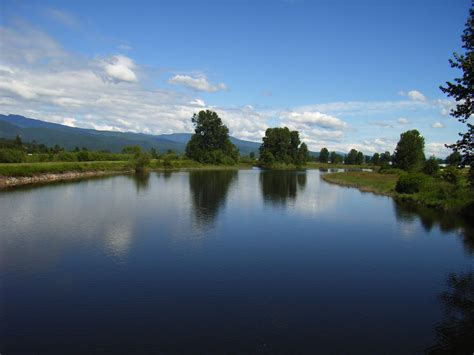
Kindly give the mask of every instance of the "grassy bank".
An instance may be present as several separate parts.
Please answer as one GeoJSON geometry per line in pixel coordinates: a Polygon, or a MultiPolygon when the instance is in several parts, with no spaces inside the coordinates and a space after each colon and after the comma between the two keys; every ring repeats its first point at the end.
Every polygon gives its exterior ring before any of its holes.
{"type": "Polygon", "coordinates": [[[450,211],[458,213],[466,213],[472,216],[474,203],[474,190],[469,187],[465,178],[461,178],[458,184],[453,184],[438,178],[426,176],[425,179],[418,192],[409,194],[396,192],[395,188],[401,173],[396,173],[390,174],[374,172],[339,172],[326,174],[322,176],[323,180],[340,185],[357,188],[362,191],[371,192],[391,196],[399,200],[411,202],[446,211],[450,211]]]}
{"type": "Polygon", "coordinates": [[[328,182],[344,186],[353,187],[365,192],[371,192],[386,195],[392,195],[394,192],[395,186],[398,179],[398,175],[390,174],[382,174],[374,172],[350,171],[348,172],[343,172],[331,173],[322,175],[322,179],[328,182]]]}
{"type": "MultiPolygon", "coordinates": [[[[126,172],[133,171],[132,161],[128,160],[126,161],[104,161],[82,162],[45,162],[23,163],[10,163],[0,164],[0,176],[9,177],[25,177],[46,174],[60,174],[70,172],[95,172],[99,171],[112,172],[126,172]]],[[[184,169],[205,169],[209,170],[220,169],[248,169],[253,165],[244,163],[233,166],[220,166],[200,164],[194,161],[180,159],[182,160],[172,160],[168,161],[162,160],[152,160],[148,169],[151,170],[162,170],[171,169],[175,170],[184,169]]]]}
{"type": "Polygon", "coordinates": [[[127,171],[132,170],[129,161],[98,161],[96,162],[52,162],[28,163],[0,164],[0,175],[8,177],[11,176],[31,176],[45,174],[59,174],[69,172],[103,171],[127,171]]]}
{"type": "Polygon", "coordinates": [[[307,162],[306,167],[310,169],[370,169],[377,170],[381,167],[367,164],[357,165],[338,163],[333,164],[331,163],[311,162],[307,162]]]}

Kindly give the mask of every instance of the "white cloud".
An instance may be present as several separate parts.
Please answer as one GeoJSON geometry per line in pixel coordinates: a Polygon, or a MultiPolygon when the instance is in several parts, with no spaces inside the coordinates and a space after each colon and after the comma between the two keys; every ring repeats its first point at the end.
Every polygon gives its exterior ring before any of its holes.
{"type": "Polygon", "coordinates": [[[340,119],[336,117],[326,114],[319,112],[311,112],[307,111],[303,112],[296,112],[282,112],[281,115],[284,118],[293,123],[302,124],[308,126],[318,126],[323,128],[332,129],[342,129],[346,127],[347,123],[340,119]]]}
{"type": "Polygon", "coordinates": [[[427,156],[431,156],[433,155],[437,157],[446,157],[449,153],[450,155],[450,149],[446,148],[444,143],[438,142],[430,142],[432,143],[427,143],[425,146],[425,155],[427,156]]]}
{"type": "Polygon", "coordinates": [[[409,122],[409,120],[407,118],[401,117],[397,119],[397,122],[400,124],[408,124],[409,122]]]}
{"type": "Polygon", "coordinates": [[[445,126],[440,122],[436,122],[432,124],[432,128],[442,128],[445,126]]]}
{"type": "Polygon", "coordinates": [[[136,75],[133,70],[135,66],[134,62],[129,58],[125,56],[121,55],[116,55],[111,57],[103,63],[104,69],[109,79],[118,82],[122,81],[125,82],[138,82],[136,75]]]}
{"type": "Polygon", "coordinates": [[[193,106],[204,107],[206,106],[205,102],[203,100],[199,99],[195,99],[189,102],[189,104],[193,106]]]}
{"type": "Polygon", "coordinates": [[[427,100],[427,98],[420,92],[416,90],[412,90],[407,93],[407,95],[411,100],[416,101],[421,101],[423,102],[427,100]]]}
{"type": "Polygon", "coordinates": [[[188,75],[176,75],[168,81],[169,83],[177,85],[182,85],[191,88],[195,90],[209,92],[209,93],[216,92],[222,90],[227,90],[226,85],[223,83],[211,84],[205,76],[192,77],[188,75]]]}

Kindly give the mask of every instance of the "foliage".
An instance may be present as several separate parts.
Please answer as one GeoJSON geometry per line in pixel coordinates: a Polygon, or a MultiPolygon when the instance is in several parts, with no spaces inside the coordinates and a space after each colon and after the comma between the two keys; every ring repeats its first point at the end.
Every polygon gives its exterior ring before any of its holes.
{"type": "Polygon", "coordinates": [[[26,158],[26,154],[21,150],[16,149],[0,148],[0,163],[19,163],[24,162],[26,158]]]}
{"type": "Polygon", "coordinates": [[[324,147],[324,148],[321,149],[319,156],[319,162],[326,163],[328,162],[329,158],[329,153],[328,149],[324,147]]]}
{"type": "Polygon", "coordinates": [[[330,160],[332,164],[339,164],[343,162],[343,156],[339,154],[337,154],[334,150],[330,155],[330,160]]]}
{"type": "Polygon", "coordinates": [[[291,131],[286,127],[282,128],[277,127],[273,128],[268,128],[265,133],[265,137],[263,137],[263,142],[260,148],[260,162],[263,167],[272,167],[276,164],[285,165],[304,165],[309,159],[309,152],[306,143],[300,143],[299,133],[296,131],[291,131]]]}
{"type": "Polygon", "coordinates": [[[147,153],[140,150],[142,149],[138,146],[136,146],[135,153],[133,159],[133,164],[135,171],[136,172],[140,173],[145,171],[146,169],[150,164],[150,155],[147,153]]]}
{"type": "Polygon", "coordinates": [[[239,154],[237,148],[231,142],[229,138],[229,130],[223,123],[220,117],[214,111],[206,110],[193,115],[192,120],[195,128],[195,132],[192,136],[186,147],[186,156],[191,159],[202,163],[213,164],[234,165],[238,160],[239,154]]]}
{"type": "Polygon", "coordinates": [[[388,164],[392,161],[392,157],[389,151],[383,152],[385,153],[380,154],[380,165],[385,166],[390,165],[388,164]]]}
{"type": "Polygon", "coordinates": [[[461,164],[462,160],[462,158],[461,154],[457,151],[456,151],[452,153],[446,158],[446,163],[453,166],[458,166],[461,164]]]}
{"type": "Polygon", "coordinates": [[[346,163],[344,164],[357,164],[357,157],[358,153],[357,150],[353,149],[351,149],[349,153],[347,155],[344,162],[346,163]]]}
{"type": "Polygon", "coordinates": [[[458,169],[453,166],[449,166],[442,170],[443,171],[441,175],[442,179],[450,183],[455,185],[459,183],[460,179],[460,173],[458,169]]]}
{"type": "Polygon", "coordinates": [[[356,156],[355,164],[360,165],[364,163],[364,157],[363,153],[359,151],[356,156]]]}
{"type": "Polygon", "coordinates": [[[409,173],[405,174],[401,174],[399,178],[395,187],[395,190],[399,193],[411,194],[419,192],[423,188],[427,181],[427,175],[420,173],[409,173]]]}
{"type": "Polygon", "coordinates": [[[374,153],[374,155],[372,157],[370,162],[374,165],[379,165],[380,161],[380,154],[378,153],[374,153]]]}
{"type": "Polygon", "coordinates": [[[453,53],[454,59],[450,59],[449,61],[452,68],[460,69],[463,73],[462,77],[454,78],[454,83],[450,82],[446,82],[446,86],[440,86],[440,88],[447,96],[455,99],[456,103],[456,108],[451,111],[451,115],[459,121],[467,124],[467,132],[458,134],[461,138],[455,143],[447,146],[455,151],[461,152],[463,157],[462,165],[470,164],[472,166],[474,163],[474,125],[469,122],[474,112],[474,18],[474,5],[470,10],[463,34],[461,37],[463,44],[464,54],[453,53]]]}
{"type": "Polygon", "coordinates": [[[402,133],[394,154],[394,162],[397,167],[406,171],[419,171],[423,166],[425,160],[424,151],[424,139],[417,130],[412,130],[402,133]]]}
{"type": "Polygon", "coordinates": [[[435,175],[439,172],[440,169],[438,161],[434,156],[431,156],[425,163],[423,168],[423,172],[428,175],[434,176],[435,175]]]}

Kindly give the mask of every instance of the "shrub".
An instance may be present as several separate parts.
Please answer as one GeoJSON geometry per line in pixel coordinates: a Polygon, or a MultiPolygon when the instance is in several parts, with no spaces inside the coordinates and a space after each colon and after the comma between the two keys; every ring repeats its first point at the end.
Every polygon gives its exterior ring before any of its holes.
{"type": "Polygon", "coordinates": [[[23,151],[15,149],[0,149],[0,163],[20,163],[25,161],[26,159],[26,155],[23,151]]]}
{"type": "Polygon", "coordinates": [[[439,171],[440,170],[438,160],[434,157],[430,157],[425,163],[423,169],[423,171],[425,174],[433,176],[437,174],[439,171]]]}
{"type": "Polygon", "coordinates": [[[428,179],[426,175],[419,173],[410,173],[401,175],[396,185],[395,190],[400,193],[412,194],[420,191],[426,183],[428,179]]]}
{"type": "Polygon", "coordinates": [[[458,169],[454,166],[447,166],[443,171],[441,176],[442,178],[443,179],[448,182],[455,185],[459,183],[460,177],[460,173],[458,169]]]}
{"type": "Polygon", "coordinates": [[[169,169],[173,168],[172,157],[172,155],[170,154],[168,154],[164,156],[163,161],[163,167],[167,169],[169,169]]]}

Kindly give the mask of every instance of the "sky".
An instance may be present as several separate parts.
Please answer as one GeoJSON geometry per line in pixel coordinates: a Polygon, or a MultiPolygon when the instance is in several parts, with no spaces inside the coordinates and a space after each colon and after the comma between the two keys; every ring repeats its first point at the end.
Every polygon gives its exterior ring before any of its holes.
{"type": "Polygon", "coordinates": [[[462,52],[461,36],[471,4],[470,0],[339,0],[169,1],[90,1],[21,1],[1,0],[0,5],[0,114],[16,114],[77,127],[154,134],[192,132],[191,116],[203,109],[215,110],[235,137],[259,142],[267,127],[285,126],[298,131],[311,150],[318,151],[323,147],[344,152],[354,148],[368,154],[394,150],[401,132],[417,128],[425,138],[425,154],[443,157],[450,153],[443,144],[455,142],[464,127],[448,114],[455,103],[440,91],[439,86],[461,75],[460,71],[451,68],[448,61],[455,51],[462,52]]]}

